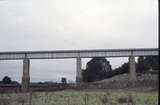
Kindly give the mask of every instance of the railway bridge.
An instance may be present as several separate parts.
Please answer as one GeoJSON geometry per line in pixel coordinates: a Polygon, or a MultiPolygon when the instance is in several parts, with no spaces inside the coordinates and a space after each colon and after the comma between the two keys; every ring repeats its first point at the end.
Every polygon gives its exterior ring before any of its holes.
{"type": "Polygon", "coordinates": [[[23,60],[23,66],[22,85],[22,91],[28,91],[29,84],[30,80],[30,59],[60,59],[75,58],[76,60],[76,81],[77,83],[81,83],[82,81],[82,76],[81,63],[81,59],[83,58],[102,57],[129,57],[129,72],[130,78],[128,79],[135,80],[136,80],[136,72],[135,61],[135,57],[142,56],[158,56],[158,53],[159,49],[157,48],[136,48],[134,49],[104,49],[86,50],[65,50],[47,51],[24,51],[6,52],[0,52],[0,60],[23,60]]]}

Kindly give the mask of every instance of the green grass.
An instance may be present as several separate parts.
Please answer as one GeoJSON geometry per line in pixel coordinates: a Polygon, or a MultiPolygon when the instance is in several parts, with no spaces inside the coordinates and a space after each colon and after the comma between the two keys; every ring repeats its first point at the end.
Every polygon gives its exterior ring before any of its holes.
{"type": "Polygon", "coordinates": [[[114,91],[110,92],[104,91],[89,91],[91,92],[83,91],[77,91],[70,90],[66,91],[57,92],[39,93],[34,93],[33,96],[33,105],[40,105],[41,103],[45,103],[45,105],[102,105],[108,103],[113,103],[117,104],[119,103],[118,100],[120,98],[126,98],[127,101],[130,98],[132,98],[134,104],[139,105],[156,105],[154,104],[158,102],[158,93],[154,92],[150,92],[144,93],[146,92],[141,92],[123,91],[114,91]]]}
{"type": "MultiPolygon", "coordinates": [[[[65,91],[49,92],[36,92],[32,93],[31,97],[32,97],[30,101],[31,101],[32,104],[30,105],[120,105],[125,103],[123,102],[132,102],[132,104],[137,105],[156,105],[157,102],[158,104],[158,92],[144,92],[126,91],[122,90],[110,91],[100,91],[96,90],[90,91],[85,91],[67,90],[63,90],[65,91]]],[[[17,94],[14,93],[14,94],[0,94],[0,98],[3,97],[11,97],[14,95],[14,98],[17,94]]]]}

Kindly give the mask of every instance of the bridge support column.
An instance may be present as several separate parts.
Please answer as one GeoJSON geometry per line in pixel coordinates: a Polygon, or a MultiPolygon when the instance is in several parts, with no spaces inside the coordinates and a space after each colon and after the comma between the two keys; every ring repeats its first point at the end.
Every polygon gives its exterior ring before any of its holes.
{"type": "Polygon", "coordinates": [[[81,62],[81,58],[77,58],[76,61],[77,65],[75,66],[77,66],[76,75],[76,83],[81,83],[82,81],[82,73],[81,64],[82,66],[81,62]]]}
{"type": "Polygon", "coordinates": [[[133,55],[129,57],[129,72],[130,76],[129,74],[129,78],[131,81],[135,81],[137,79],[136,74],[136,70],[135,57],[133,55]]]}
{"type": "Polygon", "coordinates": [[[28,59],[24,59],[23,62],[23,70],[22,81],[21,88],[22,92],[27,92],[29,89],[30,76],[29,72],[30,66],[30,60],[28,59]]]}

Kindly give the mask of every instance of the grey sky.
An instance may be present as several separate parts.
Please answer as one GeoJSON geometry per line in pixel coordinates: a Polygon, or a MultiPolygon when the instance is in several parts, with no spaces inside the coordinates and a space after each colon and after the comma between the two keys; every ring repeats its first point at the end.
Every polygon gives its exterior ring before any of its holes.
{"type": "MultiPolygon", "coordinates": [[[[0,51],[11,51],[34,50],[66,50],[77,49],[98,49],[121,48],[145,48],[158,47],[158,0],[0,0],[0,51]]],[[[72,80],[76,79],[75,78],[75,59],[69,60],[33,60],[31,67],[31,80],[35,81],[39,79],[44,80],[51,80],[59,78],[62,76],[65,76],[72,80]]],[[[10,75],[16,80],[20,80],[22,61],[0,61],[0,79],[5,75],[10,75]]],[[[113,67],[114,68],[118,66],[125,61],[127,61],[127,58],[123,59],[119,58],[109,59],[113,67]]],[[[83,62],[83,68],[85,67],[85,63],[90,59],[84,59],[83,62]]]]}

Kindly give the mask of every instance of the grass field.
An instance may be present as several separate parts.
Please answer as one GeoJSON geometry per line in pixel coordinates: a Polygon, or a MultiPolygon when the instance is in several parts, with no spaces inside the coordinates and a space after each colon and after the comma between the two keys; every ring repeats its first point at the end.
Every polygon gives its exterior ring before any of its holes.
{"type": "Polygon", "coordinates": [[[49,92],[41,92],[27,93],[29,94],[25,95],[29,97],[23,100],[22,96],[21,95],[23,94],[14,93],[0,94],[0,105],[25,105],[25,103],[30,105],[128,105],[130,102],[130,105],[158,105],[158,92],[140,92],[119,90],[113,91],[103,91],[99,90],[87,91],[67,90],[63,90],[65,91],[49,92]],[[8,101],[5,100],[9,99],[8,100],[8,101]]]}

